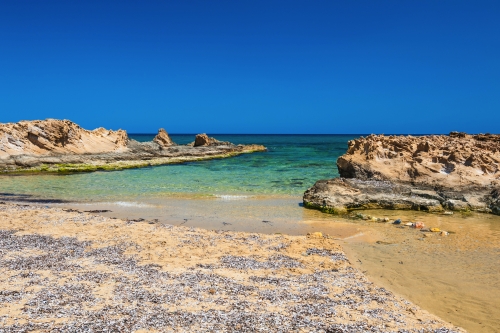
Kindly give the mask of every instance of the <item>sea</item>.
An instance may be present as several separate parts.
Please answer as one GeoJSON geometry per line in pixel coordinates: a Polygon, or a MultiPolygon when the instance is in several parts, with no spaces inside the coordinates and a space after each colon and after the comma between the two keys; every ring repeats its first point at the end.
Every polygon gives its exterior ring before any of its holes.
{"type": "MultiPolygon", "coordinates": [[[[30,195],[38,199],[60,199],[84,202],[97,201],[119,201],[126,202],[132,200],[138,202],[154,198],[179,197],[189,198],[210,197],[226,199],[241,199],[254,196],[301,196],[305,190],[318,180],[338,176],[336,161],[339,156],[345,153],[348,140],[354,139],[358,135],[211,135],[222,141],[229,141],[236,144],[259,144],[268,147],[268,152],[245,154],[232,158],[202,161],[127,170],[116,172],[104,172],[26,176],[13,177],[9,176],[0,178],[0,192],[30,195]]],[[[196,135],[170,135],[176,144],[186,144],[193,141],[196,135]]],[[[153,140],[154,134],[131,134],[130,138],[141,142],[153,140]]]]}

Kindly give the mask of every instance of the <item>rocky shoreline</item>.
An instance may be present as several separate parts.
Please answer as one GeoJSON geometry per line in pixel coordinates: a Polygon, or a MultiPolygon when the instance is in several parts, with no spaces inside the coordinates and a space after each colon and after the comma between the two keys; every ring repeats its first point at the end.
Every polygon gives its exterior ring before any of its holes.
{"type": "Polygon", "coordinates": [[[362,209],[406,209],[432,212],[457,211],[475,211],[500,215],[500,135],[470,135],[463,133],[452,132],[449,136],[394,136],[374,135],[350,141],[347,153],[340,157],[337,162],[340,178],[321,180],[305,192],[303,198],[304,206],[335,214],[344,214],[351,210],[362,209]]]}
{"type": "Polygon", "coordinates": [[[117,170],[210,159],[232,157],[240,154],[266,151],[266,147],[259,145],[237,145],[227,142],[222,142],[203,134],[197,135],[194,142],[188,145],[176,145],[170,138],[165,130],[160,129],[152,142],[139,142],[129,138],[124,130],[112,131],[101,128],[91,131],[86,130],[68,120],[47,119],[39,121],[24,121],[13,124],[0,124],[0,173],[27,172],[79,172],[103,170],[117,170]]]}

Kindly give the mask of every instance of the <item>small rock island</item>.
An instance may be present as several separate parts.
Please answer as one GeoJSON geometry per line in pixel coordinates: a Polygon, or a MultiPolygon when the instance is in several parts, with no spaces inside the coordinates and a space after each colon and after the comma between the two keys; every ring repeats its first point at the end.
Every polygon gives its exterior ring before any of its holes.
{"type": "Polygon", "coordinates": [[[210,159],[230,157],[245,153],[266,151],[266,147],[259,145],[236,145],[229,142],[222,142],[203,134],[197,135],[193,143],[186,145],[178,145],[174,143],[164,129],[159,130],[152,142],[139,142],[129,138],[126,131],[122,130],[115,131],[99,128],[91,131],[87,130],[68,120],[45,119],[47,120],[22,121],[15,123],[0,124],[0,173],[25,172],[73,172],[107,170],[115,170],[210,159]]]}
{"type": "Polygon", "coordinates": [[[445,210],[458,211],[476,211],[500,215],[500,135],[485,134],[471,135],[460,132],[452,132],[448,135],[399,136],[372,135],[349,141],[347,152],[336,161],[340,177],[327,180],[320,180],[303,194],[304,207],[318,209],[328,213],[343,214],[356,209],[398,209],[419,210],[431,212],[440,212],[445,210]]]}

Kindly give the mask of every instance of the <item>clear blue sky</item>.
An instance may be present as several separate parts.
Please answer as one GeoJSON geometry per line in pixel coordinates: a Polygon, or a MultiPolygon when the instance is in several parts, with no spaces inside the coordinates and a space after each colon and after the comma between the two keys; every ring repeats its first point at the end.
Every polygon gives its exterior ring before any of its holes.
{"type": "Polygon", "coordinates": [[[172,133],[446,133],[452,130],[475,132],[500,132],[500,1],[257,1],[124,1],[56,1],[0,0],[0,122],[13,122],[25,119],[63,118],[72,120],[87,128],[104,127],[126,129],[129,133],[154,132],[161,126],[172,133]]]}

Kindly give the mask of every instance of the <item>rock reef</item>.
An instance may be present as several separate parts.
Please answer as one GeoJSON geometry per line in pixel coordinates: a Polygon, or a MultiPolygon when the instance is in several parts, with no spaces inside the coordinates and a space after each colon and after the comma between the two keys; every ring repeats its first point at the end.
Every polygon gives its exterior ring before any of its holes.
{"type": "Polygon", "coordinates": [[[212,142],[220,143],[196,147],[188,145],[176,145],[164,129],[160,129],[152,142],[139,142],[128,137],[126,131],[122,130],[113,131],[100,128],[91,131],[87,130],[68,120],[46,119],[48,120],[23,121],[16,123],[0,124],[0,173],[15,172],[37,172],[41,171],[56,172],[90,171],[101,170],[114,170],[183,162],[196,160],[229,157],[240,154],[267,150],[264,146],[256,145],[237,145],[227,142],[220,142],[212,138],[212,142]]]}
{"type": "Polygon", "coordinates": [[[340,157],[337,161],[340,178],[319,181],[305,192],[303,200],[306,207],[315,208],[331,213],[343,213],[355,209],[409,209],[436,212],[447,210],[462,211],[476,211],[500,214],[500,135],[485,134],[471,135],[452,131],[449,135],[411,136],[394,136],[374,135],[349,141],[347,153],[340,157]]]}

